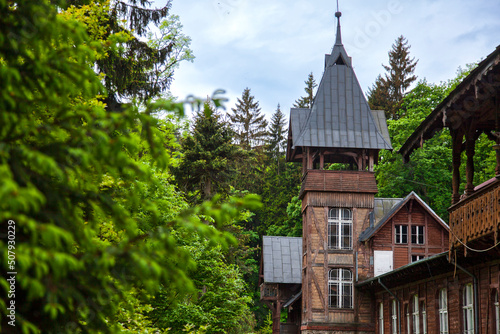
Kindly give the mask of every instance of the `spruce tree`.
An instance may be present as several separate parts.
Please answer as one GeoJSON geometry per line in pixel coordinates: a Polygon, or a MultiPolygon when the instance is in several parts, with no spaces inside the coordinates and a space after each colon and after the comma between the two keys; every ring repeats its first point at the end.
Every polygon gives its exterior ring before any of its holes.
{"type": "Polygon", "coordinates": [[[229,125],[223,121],[221,115],[206,101],[203,109],[196,112],[192,127],[189,134],[181,140],[181,151],[183,155],[181,162],[173,171],[179,188],[187,194],[191,194],[191,202],[196,202],[212,199],[215,194],[220,194],[224,199],[228,195],[230,188],[230,183],[236,173],[234,162],[242,151],[232,142],[233,132],[229,125]]]}
{"type": "Polygon", "coordinates": [[[389,65],[382,65],[387,72],[384,77],[379,76],[373,86],[369,91],[369,96],[368,101],[372,109],[381,109],[385,110],[387,118],[398,119],[397,111],[406,92],[409,87],[417,78],[414,74],[415,68],[418,62],[414,58],[410,58],[409,53],[410,45],[405,37],[401,35],[396,40],[391,49],[388,53],[389,57],[389,65]]]}
{"type": "Polygon", "coordinates": [[[283,113],[280,108],[280,104],[278,104],[276,110],[271,119],[271,123],[269,127],[269,134],[268,141],[267,150],[271,159],[278,160],[280,156],[283,151],[286,144],[286,135],[287,131],[286,126],[286,119],[283,113]]]}
{"type": "Polygon", "coordinates": [[[318,86],[315,80],[312,72],[308,75],[308,79],[305,82],[306,85],[305,90],[307,95],[305,97],[301,97],[297,100],[295,102],[293,106],[295,108],[311,108],[314,97],[314,88],[318,86]]]}
{"type": "Polygon", "coordinates": [[[228,115],[235,131],[235,137],[240,146],[245,149],[249,149],[255,146],[262,144],[265,140],[267,133],[266,129],[268,124],[265,119],[265,115],[261,114],[261,109],[258,102],[254,100],[254,96],[250,95],[250,90],[247,86],[243,91],[241,99],[237,97],[236,107],[231,109],[233,113],[228,115]]]}

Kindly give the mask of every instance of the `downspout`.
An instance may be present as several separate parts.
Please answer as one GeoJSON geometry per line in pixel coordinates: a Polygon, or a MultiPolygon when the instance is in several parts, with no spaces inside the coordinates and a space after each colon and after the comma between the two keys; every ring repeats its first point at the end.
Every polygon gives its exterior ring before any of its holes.
{"type": "Polygon", "coordinates": [[[400,334],[401,332],[401,312],[400,301],[382,282],[380,278],[378,278],[378,282],[393,298],[397,301],[398,309],[398,333],[400,334]]]}
{"type": "Polygon", "coordinates": [[[457,263],[450,259],[447,254],[447,257],[450,263],[454,265],[468,275],[473,278],[474,299],[474,332],[475,334],[479,334],[479,305],[478,282],[477,277],[473,274],[468,271],[457,263]]]}

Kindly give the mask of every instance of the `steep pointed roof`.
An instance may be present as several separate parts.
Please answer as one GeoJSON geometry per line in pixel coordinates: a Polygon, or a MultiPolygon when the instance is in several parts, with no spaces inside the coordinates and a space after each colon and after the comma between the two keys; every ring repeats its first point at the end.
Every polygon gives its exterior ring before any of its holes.
{"type": "Polygon", "coordinates": [[[351,60],[342,44],[340,22],[340,12],[336,12],[336,16],[338,20],[336,41],[330,55],[326,55],[325,62],[325,70],[311,108],[307,114],[301,109],[292,108],[290,117],[291,139],[291,148],[307,146],[312,147],[381,149],[392,149],[390,141],[384,138],[375,121],[352,67],[351,60]]]}

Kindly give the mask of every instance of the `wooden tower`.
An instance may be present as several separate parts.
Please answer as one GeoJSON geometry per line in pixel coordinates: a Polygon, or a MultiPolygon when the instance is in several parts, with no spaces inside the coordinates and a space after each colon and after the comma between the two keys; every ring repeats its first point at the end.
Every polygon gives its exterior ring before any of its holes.
{"type": "Polygon", "coordinates": [[[371,299],[355,289],[356,281],[368,278],[369,256],[363,256],[363,247],[358,241],[360,233],[369,226],[369,214],[373,209],[374,199],[377,189],[373,168],[380,149],[392,149],[388,135],[384,112],[370,110],[352,67],[351,60],[342,44],[340,24],[341,13],[336,11],[337,23],[336,40],[331,53],[325,57],[325,69],[311,108],[291,108],[287,153],[287,161],[302,162],[303,174],[301,193],[303,225],[301,333],[315,334],[346,333],[373,333],[375,329],[373,323],[374,316],[371,299]],[[338,170],[325,170],[333,165],[338,170]]]}

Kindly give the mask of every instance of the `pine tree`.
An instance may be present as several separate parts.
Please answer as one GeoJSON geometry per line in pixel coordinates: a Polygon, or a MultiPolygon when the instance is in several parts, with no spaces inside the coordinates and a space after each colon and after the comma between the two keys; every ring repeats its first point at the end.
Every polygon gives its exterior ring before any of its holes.
{"type": "Polygon", "coordinates": [[[220,115],[208,102],[204,104],[204,108],[196,113],[190,133],[181,141],[181,150],[183,157],[180,163],[173,171],[179,188],[187,194],[192,193],[192,202],[198,202],[204,200],[211,200],[216,193],[226,198],[230,188],[230,183],[236,173],[234,162],[241,152],[237,145],[232,144],[233,132],[229,125],[223,121],[220,115]]]}
{"type": "Polygon", "coordinates": [[[368,101],[372,109],[382,109],[386,111],[386,118],[398,119],[397,111],[404,96],[407,90],[410,86],[417,78],[414,74],[415,68],[418,62],[414,58],[410,58],[409,53],[410,46],[406,38],[401,35],[396,40],[391,49],[388,53],[389,57],[389,65],[382,65],[387,72],[384,78],[378,77],[373,87],[369,91],[369,96],[368,101]]]}
{"type": "Polygon", "coordinates": [[[286,119],[283,113],[280,108],[280,104],[278,104],[276,110],[271,119],[271,123],[269,127],[269,134],[268,141],[267,150],[271,159],[278,160],[280,156],[283,151],[286,144],[286,135],[287,131],[286,126],[286,119]]]}
{"type": "Polygon", "coordinates": [[[258,102],[254,100],[254,96],[250,95],[250,88],[244,88],[241,99],[237,97],[236,107],[231,109],[233,113],[228,115],[234,128],[236,133],[235,136],[238,142],[243,148],[248,149],[263,143],[267,135],[267,131],[266,131],[268,123],[265,119],[265,115],[261,114],[261,109],[258,102]]]}
{"type": "Polygon", "coordinates": [[[307,95],[305,97],[301,97],[297,100],[295,102],[293,106],[293,107],[298,108],[311,108],[314,97],[314,88],[318,86],[315,80],[312,72],[308,75],[308,79],[305,82],[306,85],[305,90],[307,95]]]}
{"type": "Polygon", "coordinates": [[[181,60],[193,60],[192,52],[188,47],[191,40],[180,32],[182,27],[177,16],[168,14],[172,4],[170,0],[161,8],[157,9],[150,8],[152,2],[148,0],[98,0],[90,4],[85,0],[69,0],[65,9],[71,13],[77,13],[76,19],[85,23],[87,27],[87,31],[92,39],[100,41],[106,40],[108,36],[119,33],[123,39],[119,47],[107,48],[105,55],[95,60],[95,70],[102,75],[102,80],[106,90],[106,96],[104,100],[109,110],[122,110],[122,102],[133,98],[141,101],[145,101],[162,93],[168,88],[173,76],[173,71],[178,65],[181,60]],[[160,35],[157,39],[151,34],[150,25],[160,28],[160,35]]]}

